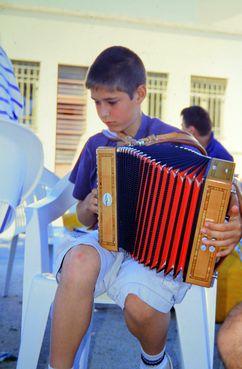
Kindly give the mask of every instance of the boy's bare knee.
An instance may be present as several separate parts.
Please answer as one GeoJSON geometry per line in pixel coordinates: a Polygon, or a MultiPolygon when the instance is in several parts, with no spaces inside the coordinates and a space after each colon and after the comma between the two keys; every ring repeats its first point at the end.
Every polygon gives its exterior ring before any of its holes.
{"type": "Polygon", "coordinates": [[[233,363],[233,359],[239,355],[241,358],[242,354],[242,351],[238,342],[241,342],[242,338],[242,304],[239,305],[232,309],[232,310],[227,317],[221,327],[218,333],[217,340],[218,349],[221,355],[223,360],[226,364],[227,368],[228,367],[234,368],[233,364],[229,365],[226,363],[233,363]]]}
{"type": "Polygon", "coordinates": [[[217,338],[217,343],[218,349],[222,357],[223,357],[227,355],[227,349],[229,352],[230,348],[230,335],[228,331],[222,327],[221,327],[218,333],[217,338]],[[229,347],[228,345],[229,343],[229,347]]]}
{"type": "Polygon", "coordinates": [[[156,316],[162,314],[157,311],[141,300],[140,298],[133,294],[129,294],[126,299],[125,302],[125,310],[124,310],[126,317],[133,320],[136,324],[140,325],[144,325],[149,324],[151,320],[155,319],[156,316]]]}
{"type": "Polygon", "coordinates": [[[86,281],[89,277],[97,278],[100,268],[100,258],[98,252],[93,247],[86,245],[79,245],[69,250],[64,259],[61,274],[61,280],[64,276],[65,280],[69,279],[73,282],[76,280],[82,279],[84,275],[86,281]]]}
{"type": "Polygon", "coordinates": [[[234,307],[232,309],[229,313],[227,319],[226,317],[225,323],[228,322],[234,322],[232,323],[236,324],[240,322],[240,325],[242,322],[242,302],[240,303],[234,307]]]}
{"type": "Polygon", "coordinates": [[[239,333],[242,338],[242,335],[242,307],[242,303],[240,303],[231,310],[225,320],[220,329],[218,336],[218,340],[224,340],[228,341],[228,344],[234,340],[237,336],[239,333]]]}
{"type": "Polygon", "coordinates": [[[141,314],[142,316],[144,312],[143,312],[141,300],[135,295],[134,294],[130,294],[126,297],[125,304],[125,314],[129,315],[132,318],[137,321],[141,319],[141,314]]]}

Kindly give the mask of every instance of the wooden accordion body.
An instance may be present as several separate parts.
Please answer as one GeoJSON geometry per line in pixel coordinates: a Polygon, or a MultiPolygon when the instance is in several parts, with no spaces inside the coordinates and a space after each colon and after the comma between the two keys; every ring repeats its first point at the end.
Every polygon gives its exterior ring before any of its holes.
{"type": "Polygon", "coordinates": [[[222,223],[224,221],[229,201],[234,168],[234,163],[218,159],[212,159],[188,149],[169,143],[161,143],[148,146],[127,146],[115,148],[105,147],[97,149],[99,225],[99,239],[101,246],[112,251],[126,250],[139,262],[158,271],[164,270],[166,274],[171,273],[174,278],[180,274],[185,282],[207,287],[211,286],[216,260],[216,248],[212,246],[206,247],[202,242],[203,235],[200,231],[206,220],[222,223]]]}

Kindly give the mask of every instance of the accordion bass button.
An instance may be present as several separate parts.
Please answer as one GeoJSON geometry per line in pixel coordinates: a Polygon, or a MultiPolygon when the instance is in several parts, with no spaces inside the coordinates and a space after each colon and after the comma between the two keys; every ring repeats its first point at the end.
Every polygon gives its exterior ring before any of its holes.
{"type": "Polygon", "coordinates": [[[200,248],[202,251],[206,251],[207,250],[207,246],[203,244],[202,244],[200,248]]]}
{"type": "Polygon", "coordinates": [[[216,251],[216,248],[214,246],[210,246],[209,249],[210,252],[212,253],[216,251]]]}

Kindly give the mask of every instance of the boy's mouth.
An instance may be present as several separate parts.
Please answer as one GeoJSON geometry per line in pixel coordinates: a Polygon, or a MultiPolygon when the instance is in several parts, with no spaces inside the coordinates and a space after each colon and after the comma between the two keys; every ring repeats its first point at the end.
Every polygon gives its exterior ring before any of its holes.
{"type": "Polygon", "coordinates": [[[118,130],[119,132],[119,129],[118,125],[114,122],[105,122],[105,124],[110,131],[116,132],[118,130]]]}
{"type": "Polygon", "coordinates": [[[112,126],[116,123],[114,122],[108,121],[110,122],[106,122],[104,123],[108,126],[112,126]]]}

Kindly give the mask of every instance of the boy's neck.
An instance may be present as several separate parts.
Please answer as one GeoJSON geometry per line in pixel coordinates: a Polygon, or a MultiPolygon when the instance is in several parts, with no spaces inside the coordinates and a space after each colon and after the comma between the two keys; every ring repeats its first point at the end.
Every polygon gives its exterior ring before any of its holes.
{"type": "Polygon", "coordinates": [[[197,137],[197,139],[204,148],[206,148],[210,140],[211,136],[211,132],[205,136],[201,136],[197,137]]]}
{"type": "Polygon", "coordinates": [[[142,112],[140,111],[136,118],[130,125],[128,128],[121,132],[122,133],[128,136],[135,137],[141,125],[142,117],[142,112]]]}

